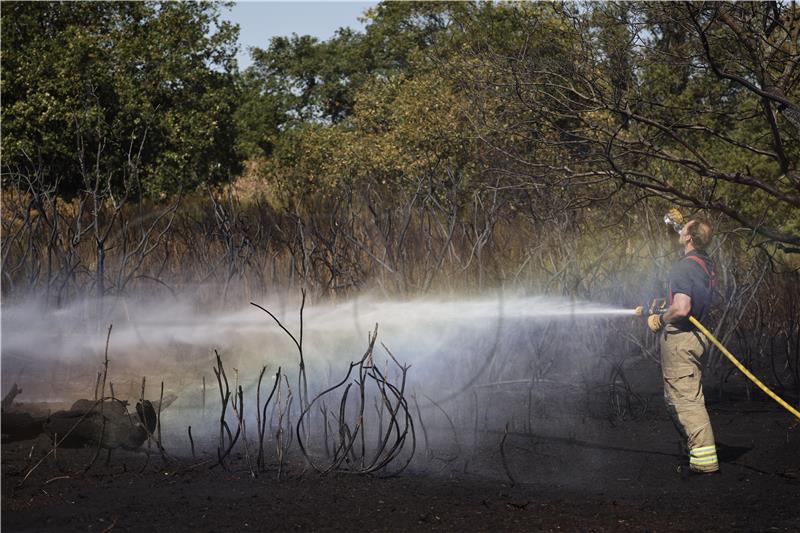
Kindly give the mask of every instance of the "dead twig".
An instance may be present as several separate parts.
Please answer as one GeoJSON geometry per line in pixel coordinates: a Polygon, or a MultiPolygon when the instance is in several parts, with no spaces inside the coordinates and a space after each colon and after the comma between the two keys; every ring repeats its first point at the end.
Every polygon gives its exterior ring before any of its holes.
{"type": "Polygon", "coordinates": [[[452,458],[443,458],[444,461],[450,462],[456,459],[460,456],[461,452],[461,445],[459,439],[457,430],[455,425],[452,419],[446,411],[436,402],[426,395],[422,395],[435,406],[438,410],[442,412],[448,422],[454,437],[454,441],[456,445],[457,450],[455,454],[452,458]]]}
{"type": "MultiPolygon", "coordinates": [[[[161,454],[163,462],[167,462],[167,458],[165,450],[162,444],[161,423],[161,411],[163,403],[164,386],[164,382],[162,380],[161,385],[159,403],[156,420],[157,438],[157,446],[161,454]]],[[[143,408],[144,411],[144,405],[143,408]]]]}
{"type": "Polygon", "coordinates": [[[417,412],[418,419],[422,430],[424,439],[426,454],[427,457],[431,457],[432,455],[429,443],[427,430],[422,419],[421,410],[415,393],[410,397],[413,399],[417,412]]]}
{"type": "Polygon", "coordinates": [[[263,470],[266,468],[264,450],[264,438],[266,431],[267,418],[266,417],[267,408],[281,380],[281,367],[279,366],[276,373],[272,390],[262,408],[260,405],[260,393],[261,381],[267,366],[262,368],[259,378],[257,389],[257,404],[256,408],[259,442],[259,450],[257,460],[257,467],[263,470]]]}
{"type": "Polygon", "coordinates": [[[238,387],[238,403],[233,401],[232,409],[237,420],[239,428],[236,433],[241,432],[246,461],[247,461],[250,474],[253,479],[257,477],[256,469],[253,466],[248,446],[244,414],[244,407],[243,390],[240,384],[238,387]]]}
{"type": "Polygon", "coordinates": [[[287,390],[285,402],[281,404],[281,386],[278,387],[278,396],[276,401],[278,409],[278,428],[276,434],[276,453],[278,461],[278,480],[282,479],[285,454],[288,450],[288,446],[284,439],[285,434],[284,425],[284,418],[287,418],[287,427],[292,427],[288,421],[288,416],[290,411],[292,400],[292,391],[287,376],[283,375],[287,390]]]}
{"type": "MultiPolygon", "coordinates": [[[[253,302],[251,304],[268,314],[275,322],[293,341],[298,351],[299,357],[298,395],[301,411],[307,407],[308,399],[308,390],[304,356],[303,349],[303,325],[304,327],[303,315],[306,298],[306,291],[304,287],[301,291],[302,297],[299,315],[300,320],[299,327],[299,338],[296,338],[282,323],[275,315],[265,308],[253,302]]],[[[308,438],[307,429],[303,427],[306,438],[308,438]]]]}
{"type": "MultiPolygon", "coordinates": [[[[101,399],[100,404],[100,412],[101,424],[97,447],[94,456],[84,469],[84,472],[88,471],[98,459],[105,435],[106,423],[106,418],[104,415],[104,407],[105,403],[101,399]]],[[[111,333],[113,324],[109,324],[104,355],[104,369],[102,375],[102,386],[100,396],[105,397],[105,390],[108,368],[108,351],[111,333]]],[[[97,389],[95,392],[95,398],[97,398],[97,389]]],[[[109,448],[109,460],[111,451],[109,448]]],[[[113,388],[111,398],[113,399],[113,388]]]]}
{"type": "Polygon", "coordinates": [[[115,527],[118,520],[118,516],[114,516],[111,524],[107,527],[102,530],[101,533],[107,533],[111,531],[115,527]]]}
{"type": "Polygon", "coordinates": [[[193,459],[196,458],[195,449],[194,443],[191,430],[191,425],[189,425],[187,430],[190,443],[191,451],[193,459]]]}
{"type": "Polygon", "coordinates": [[[59,476],[46,480],[43,484],[43,485],[47,485],[61,479],[69,479],[72,477],[69,475],[62,475],[64,476],[59,476]]]}
{"type": "Polygon", "coordinates": [[[500,442],[500,452],[502,461],[502,465],[505,472],[511,483],[512,488],[516,483],[516,482],[508,466],[504,445],[508,435],[508,423],[505,424],[504,434],[500,442]]]}
{"type": "Polygon", "coordinates": [[[142,381],[140,396],[140,403],[142,407],[143,419],[142,421],[145,428],[148,433],[147,446],[146,458],[145,462],[140,471],[143,472],[149,464],[150,459],[151,447],[151,440],[149,437],[149,429],[147,425],[145,406],[144,399],[146,387],[146,376],[143,376],[142,381]]]}
{"type": "Polygon", "coordinates": [[[220,424],[220,444],[217,449],[218,461],[211,468],[218,466],[225,468],[224,460],[233,448],[241,432],[241,426],[238,426],[235,436],[233,435],[226,421],[226,413],[228,404],[231,396],[227,378],[219,353],[215,350],[217,365],[213,369],[215,375],[217,379],[220,392],[221,403],[220,424]],[[225,434],[227,434],[229,443],[227,447],[225,445],[225,434]]]}
{"type": "MultiPolygon", "coordinates": [[[[351,362],[343,380],[323,391],[307,404],[301,413],[296,433],[301,451],[311,467],[323,474],[333,471],[355,474],[369,474],[385,468],[400,456],[409,436],[411,437],[411,451],[408,458],[395,475],[407,467],[415,451],[416,441],[413,422],[405,395],[405,388],[408,366],[401,365],[385,346],[386,351],[400,370],[401,382],[396,385],[373,364],[373,354],[377,333],[377,324],[374,331],[369,336],[368,347],[359,362],[351,362]],[[326,466],[317,464],[311,456],[298,426],[311,410],[315,403],[344,385],[337,415],[331,411],[332,418],[338,423],[338,444],[334,436],[333,457],[326,466]],[[384,409],[389,421],[385,426],[381,424],[378,441],[374,451],[368,452],[365,437],[365,407],[367,403],[367,387],[368,383],[377,388],[376,394],[382,405],[375,410],[380,414],[384,409]],[[354,383],[358,388],[355,409],[347,409],[354,383]],[[345,384],[357,368],[357,377],[354,382],[345,384]],[[347,421],[348,411],[356,417],[351,426],[347,421]],[[356,442],[360,442],[360,446],[356,448],[356,442]]],[[[327,446],[327,416],[323,416],[326,429],[326,457],[328,457],[327,446]]]]}

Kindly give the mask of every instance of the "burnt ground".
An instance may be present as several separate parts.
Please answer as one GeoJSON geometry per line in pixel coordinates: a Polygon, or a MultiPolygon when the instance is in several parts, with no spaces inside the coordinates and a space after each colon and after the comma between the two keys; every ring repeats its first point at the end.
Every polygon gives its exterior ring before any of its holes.
{"type": "MultiPolygon", "coordinates": [[[[399,531],[417,530],[484,531],[488,530],[651,531],[800,531],[800,428],[789,414],[768,402],[708,402],[723,461],[721,475],[684,479],[675,469],[681,460],[673,427],[665,415],[657,413],[631,421],[577,424],[566,433],[549,432],[543,421],[531,434],[509,433],[504,445],[507,467],[517,483],[512,485],[504,470],[499,447],[501,433],[485,433],[476,447],[448,462],[434,457],[391,479],[340,474],[324,476],[305,470],[299,460],[287,465],[288,478],[277,481],[275,468],[252,480],[241,457],[225,471],[189,457],[166,466],[156,454],[142,473],[145,455],[118,451],[106,467],[102,458],[86,474],[74,475],[95,454],[91,449],[58,451],[58,462],[48,459],[19,487],[24,474],[49,445],[45,437],[2,446],[2,531],[139,531],[356,530],[399,531]],[[33,460],[27,459],[33,445],[33,460]]],[[[427,453],[420,437],[418,453],[423,458],[427,453]]]]}

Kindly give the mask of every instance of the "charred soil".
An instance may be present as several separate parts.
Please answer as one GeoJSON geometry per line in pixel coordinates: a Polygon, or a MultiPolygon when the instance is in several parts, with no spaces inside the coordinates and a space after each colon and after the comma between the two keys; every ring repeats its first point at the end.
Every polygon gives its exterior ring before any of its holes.
{"type": "Polygon", "coordinates": [[[766,403],[708,402],[717,437],[722,470],[719,475],[685,478],[676,469],[683,461],[669,418],[658,414],[618,423],[592,421],[583,425],[587,431],[547,432],[548,423],[540,422],[541,431],[510,431],[504,442],[505,466],[499,450],[503,432],[483,433],[470,448],[445,457],[421,445],[412,468],[394,478],[340,474],[320,476],[295,457],[285,466],[286,478],[277,480],[277,467],[252,478],[243,457],[233,458],[227,469],[208,467],[213,463],[211,450],[198,450],[198,456],[165,462],[159,455],[116,451],[106,466],[105,454],[85,473],[78,473],[93,459],[94,449],[58,450],[57,459],[47,458],[20,487],[24,475],[51,446],[45,436],[2,446],[2,531],[186,531],[365,530],[374,531],[443,530],[471,531],[504,530],[610,531],[623,529],[649,531],[796,531],[800,529],[800,427],[788,414],[766,403]]]}

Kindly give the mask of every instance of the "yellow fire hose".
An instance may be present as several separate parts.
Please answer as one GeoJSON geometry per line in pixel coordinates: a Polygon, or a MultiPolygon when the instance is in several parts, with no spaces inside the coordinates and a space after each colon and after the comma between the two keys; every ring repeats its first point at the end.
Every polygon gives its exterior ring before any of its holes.
{"type": "Polygon", "coordinates": [[[800,412],[786,402],[766,386],[755,376],[720,343],[698,320],[689,315],[690,322],[698,328],[736,367],[749,379],[770,397],[800,420],[800,412]]]}

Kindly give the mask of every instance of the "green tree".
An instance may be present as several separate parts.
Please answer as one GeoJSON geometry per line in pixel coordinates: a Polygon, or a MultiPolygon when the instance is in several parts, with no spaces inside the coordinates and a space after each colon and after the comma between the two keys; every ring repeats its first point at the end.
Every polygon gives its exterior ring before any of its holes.
{"type": "MultiPolygon", "coordinates": [[[[800,13],[795,4],[765,3],[655,3],[616,3],[552,6],[560,24],[552,26],[552,42],[563,38],[574,43],[557,54],[535,53],[536,47],[529,47],[514,56],[502,56],[485,51],[478,53],[475,85],[487,87],[503,100],[513,121],[503,119],[503,115],[489,116],[485,122],[506,142],[502,149],[540,176],[540,182],[552,188],[566,190],[573,199],[585,199],[584,206],[617,195],[620,189],[633,200],[656,196],[687,207],[719,213],[732,222],[782,246],[800,244],[800,135],[800,110],[797,103],[800,70],[797,66],[800,13]]],[[[519,17],[529,35],[541,35],[541,19],[519,17]]]]}
{"type": "Polygon", "coordinates": [[[339,124],[353,113],[360,87],[377,77],[387,79],[398,74],[410,75],[419,64],[413,64],[420,51],[434,47],[439,42],[437,35],[445,32],[452,22],[451,12],[471,9],[471,4],[439,2],[386,2],[367,10],[364,17],[368,22],[365,33],[358,33],[349,28],[340,28],[333,38],[323,42],[309,35],[293,35],[273,38],[266,48],[251,49],[253,64],[243,75],[243,104],[236,118],[241,132],[239,151],[249,157],[271,156],[281,135],[290,130],[310,123],[339,124]]]}
{"type": "MultiPolygon", "coordinates": [[[[451,80],[442,78],[438,62],[457,50],[456,39],[446,39],[464,31],[455,20],[475,8],[476,4],[452,3],[382,3],[365,14],[369,22],[363,35],[343,28],[331,39],[322,43],[309,36],[275,37],[267,50],[253,49],[254,65],[244,75],[252,92],[245,106],[268,119],[261,121],[260,139],[270,140],[261,146],[261,151],[249,151],[250,156],[267,155],[272,157],[262,168],[268,189],[279,196],[281,205],[302,203],[311,193],[326,196],[341,194],[343,188],[373,187],[387,192],[417,187],[418,180],[431,178],[438,185],[448,181],[447,174],[466,169],[475,145],[464,138],[469,135],[459,117],[461,107],[451,80]]],[[[242,113],[241,124],[251,119],[242,113]]],[[[254,138],[250,150],[258,144],[254,138]]]]}
{"type": "Polygon", "coordinates": [[[235,54],[236,27],[219,20],[219,4],[179,2],[5,2],[2,11],[2,69],[3,176],[7,179],[35,173],[67,195],[86,188],[122,191],[137,191],[156,196],[227,179],[241,168],[233,146],[236,131],[233,118],[237,100],[235,54]]]}

